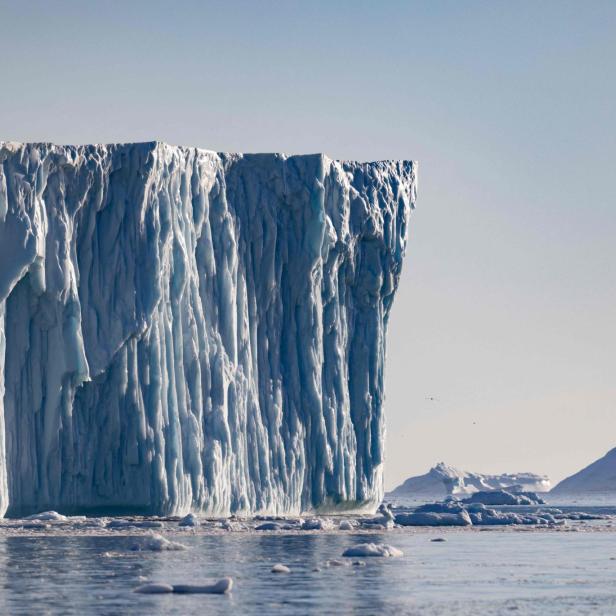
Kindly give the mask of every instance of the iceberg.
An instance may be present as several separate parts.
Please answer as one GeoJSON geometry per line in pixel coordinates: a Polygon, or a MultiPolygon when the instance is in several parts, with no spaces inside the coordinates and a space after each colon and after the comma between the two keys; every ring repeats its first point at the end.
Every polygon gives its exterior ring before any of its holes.
{"type": "Polygon", "coordinates": [[[387,324],[406,249],[409,215],[416,198],[416,163],[409,161],[352,162],[332,160],[323,155],[225,154],[158,143],[72,146],[0,142],[0,512],[15,516],[44,511],[185,515],[191,512],[224,515],[233,512],[293,513],[342,509],[374,511],[383,496],[383,375],[387,324]]]}
{"type": "Polygon", "coordinates": [[[496,490],[507,490],[511,492],[545,492],[549,490],[550,482],[547,476],[528,472],[511,474],[489,475],[464,471],[440,462],[425,474],[409,478],[387,495],[391,497],[408,497],[420,499],[425,498],[440,498],[448,496],[470,495],[476,492],[496,490]]]}

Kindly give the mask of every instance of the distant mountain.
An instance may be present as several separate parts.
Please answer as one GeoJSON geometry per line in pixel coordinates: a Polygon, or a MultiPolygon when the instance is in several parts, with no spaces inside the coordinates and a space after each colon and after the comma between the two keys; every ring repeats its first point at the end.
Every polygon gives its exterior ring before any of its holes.
{"type": "Polygon", "coordinates": [[[616,448],[614,448],[603,457],[584,468],[575,474],[565,479],[555,486],[550,494],[555,494],[559,495],[572,494],[603,493],[616,492],[616,448]]]}
{"type": "Polygon", "coordinates": [[[528,473],[490,475],[468,472],[460,470],[441,462],[429,470],[426,474],[410,478],[390,492],[389,496],[397,496],[441,498],[451,495],[468,495],[478,491],[501,490],[507,490],[511,492],[531,491],[536,492],[547,492],[551,486],[547,476],[528,473]]]}

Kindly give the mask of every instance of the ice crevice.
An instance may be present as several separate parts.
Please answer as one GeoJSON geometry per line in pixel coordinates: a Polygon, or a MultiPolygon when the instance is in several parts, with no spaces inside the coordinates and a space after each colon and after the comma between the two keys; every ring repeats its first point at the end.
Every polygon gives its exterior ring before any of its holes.
{"type": "Polygon", "coordinates": [[[374,509],[383,496],[383,376],[387,322],[406,247],[408,218],[416,196],[416,164],[411,161],[362,163],[332,160],[323,155],[225,154],[158,143],[75,146],[0,142],[0,512],[18,516],[55,508],[65,513],[104,511],[152,514],[289,512],[374,509]]]}

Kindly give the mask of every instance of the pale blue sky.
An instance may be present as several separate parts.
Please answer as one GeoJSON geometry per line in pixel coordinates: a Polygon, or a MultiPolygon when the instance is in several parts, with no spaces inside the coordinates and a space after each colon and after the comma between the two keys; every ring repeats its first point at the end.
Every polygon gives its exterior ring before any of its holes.
{"type": "Polygon", "coordinates": [[[419,204],[412,223],[407,264],[391,320],[387,365],[388,487],[440,460],[479,472],[532,470],[560,479],[616,445],[616,2],[358,2],[162,2],[0,1],[0,139],[70,143],[153,140],[231,151],[325,152],[333,157],[357,159],[411,158],[420,160],[419,204]]]}

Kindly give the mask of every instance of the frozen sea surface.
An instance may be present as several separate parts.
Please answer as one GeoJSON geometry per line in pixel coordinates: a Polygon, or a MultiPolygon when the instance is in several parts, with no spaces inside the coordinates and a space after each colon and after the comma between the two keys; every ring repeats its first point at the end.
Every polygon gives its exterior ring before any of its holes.
{"type": "Polygon", "coordinates": [[[207,525],[180,530],[176,522],[168,521],[156,529],[79,530],[53,525],[45,530],[18,529],[5,519],[0,534],[0,614],[132,614],[153,616],[160,614],[386,614],[458,615],[525,614],[616,614],[616,529],[612,522],[572,524],[564,528],[496,528],[484,533],[478,528],[407,528],[381,532],[316,531],[264,532],[228,532],[208,530],[207,525]],[[146,582],[196,584],[231,575],[235,583],[231,595],[135,595],[134,588],[146,582]],[[351,546],[365,542],[386,543],[404,552],[399,558],[344,559],[341,554],[351,546]],[[135,544],[152,531],[188,547],[179,551],[134,551],[135,544]],[[287,565],[292,572],[284,575],[270,573],[276,563],[287,565]],[[352,566],[358,560],[366,565],[352,566]]]}

